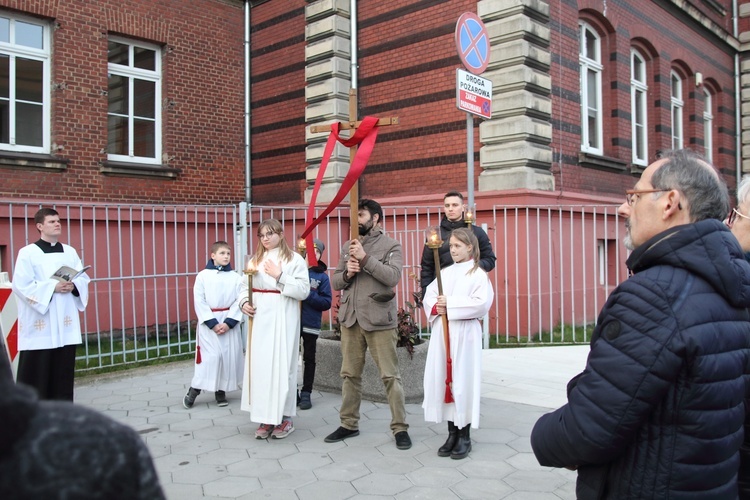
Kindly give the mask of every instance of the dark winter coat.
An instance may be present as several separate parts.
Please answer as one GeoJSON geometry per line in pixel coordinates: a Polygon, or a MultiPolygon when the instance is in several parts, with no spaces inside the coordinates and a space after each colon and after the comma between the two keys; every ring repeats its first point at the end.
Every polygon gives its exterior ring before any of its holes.
{"type": "Polygon", "coordinates": [[[43,499],[66,498],[72,499],[155,500],[164,498],[150,454],[142,438],[135,430],[91,409],[61,401],[39,401],[33,389],[13,382],[4,342],[0,336],[0,440],[0,499],[43,499]]]}
{"type": "Polygon", "coordinates": [[[318,335],[320,331],[322,319],[322,312],[329,310],[332,303],[332,295],[330,281],[326,273],[327,266],[322,260],[318,260],[318,265],[313,267],[309,268],[310,288],[310,293],[306,299],[302,302],[301,323],[303,332],[318,335]]]}
{"type": "Polygon", "coordinates": [[[568,405],[540,418],[532,431],[531,442],[534,453],[542,466],[578,467],[577,497],[583,499],[674,499],[678,498],[727,499],[738,497],[738,482],[750,354],[750,269],[735,238],[720,221],[708,220],[676,227],[655,236],[635,250],[626,262],[634,275],[615,289],[600,312],[586,368],[569,387],[568,405]]]}
{"type": "MultiPolygon", "coordinates": [[[[449,240],[450,234],[454,229],[467,227],[466,223],[462,220],[456,221],[450,221],[444,215],[440,227],[443,244],[438,250],[441,269],[454,264],[449,249],[449,240]]],[[[495,268],[496,257],[493,252],[491,244],[487,235],[481,227],[472,224],[471,229],[477,238],[479,245],[480,255],[479,266],[488,273],[495,268]]],[[[421,264],[420,283],[423,297],[428,285],[436,278],[435,267],[433,250],[425,246],[421,260],[421,264]]]]}

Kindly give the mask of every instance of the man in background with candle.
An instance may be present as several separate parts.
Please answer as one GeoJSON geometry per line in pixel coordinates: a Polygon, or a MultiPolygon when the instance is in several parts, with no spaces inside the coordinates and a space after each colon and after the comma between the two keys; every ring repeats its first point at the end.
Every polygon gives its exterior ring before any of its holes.
{"type": "MultiPolygon", "coordinates": [[[[455,229],[467,226],[467,221],[464,214],[465,208],[463,195],[457,191],[450,191],[444,197],[444,210],[445,214],[440,225],[441,239],[444,243],[439,249],[439,255],[441,270],[453,264],[449,249],[449,241],[451,232],[455,229]]],[[[493,252],[492,246],[486,233],[481,227],[474,225],[472,220],[469,226],[477,238],[479,245],[480,255],[479,266],[488,273],[495,268],[496,257],[493,252]]],[[[435,265],[433,251],[425,246],[421,261],[421,277],[420,282],[422,299],[428,285],[435,279],[435,265]]],[[[472,213],[472,218],[476,215],[472,213]]]]}
{"type": "Polygon", "coordinates": [[[362,389],[362,376],[366,352],[369,348],[384,384],[392,418],[390,426],[398,449],[411,449],[412,443],[407,431],[405,401],[396,351],[397,337],[396,327],[398,322],[394,288],[400,280],[403,260],[401,243],[385,235],[380,225],[384,214],[380,204],[373,200],[361,199],[358,205],[358,221],[360,238],[345,243],[340,260],[332,279],[333,289],[342,291],[338,317],[341,327],[342,361],[341,372],[342,382],[342,403],[340,409],[341,426],[325,438],[325,442],[335,442],[359,435],[358,427],[362,389]]]}

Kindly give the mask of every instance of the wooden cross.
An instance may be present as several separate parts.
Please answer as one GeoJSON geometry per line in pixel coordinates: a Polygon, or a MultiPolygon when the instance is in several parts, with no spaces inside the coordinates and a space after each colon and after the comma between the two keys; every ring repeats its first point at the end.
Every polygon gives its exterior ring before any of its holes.
{"type": "MultiPolygon", "coordinates": [[[[349,193],[350,199],[350,231],[352,240],[357,239],[359,235],[357,222],[358,216],[358,207],[359,201],[358,182],[355,182],[349,193]]],[[[349,122],[343,122],[339,125],[341,130],[355,130],[360,126],[362,122],[357,120],[357,89],[350,89],[349,94],[349,122]]],[[[396,125],[400,122],[398,117],[389,117],[385,118],[380,118],[377,123],[378,126],[383,126],[396,125]]],[[[331,132],[331,125],[314,125],[310,127],[310,133],[331,132]]],[[[350,147],[350,168],[353,163],[357,152],[357,145],[350,147]]]]}

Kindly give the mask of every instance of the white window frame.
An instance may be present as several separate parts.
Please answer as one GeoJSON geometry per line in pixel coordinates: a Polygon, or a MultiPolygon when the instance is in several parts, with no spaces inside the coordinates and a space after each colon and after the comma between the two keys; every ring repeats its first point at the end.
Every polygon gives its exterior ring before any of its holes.
{"type": "MultiPolygon", "coordinates": [[[[115,36],[110,36],[108,40],[129,46],[129,66],[108,63],[108,71],[110,75],[116,75],[128,78],[132,83],[128,86],[129,92],[128,126],[129,132],[128,136],[129,142],[128,147],[129,155],[124,155],[107,153],[110,161],[130,162],[148,164],[162,164],[162,158],[162,67],[161,63],[162,57],[161,48],[156,45],[115,36]],[[155,82],[154,113],[155,130],[154,145],[154,158],[134,155],[134,142],[133,125],[134,117],[133,108],[136,102],[133,95],[134,89],[132,79],[136,79],[155,82]],[[133,67],[133,51],[135,47],[143,48],[155,51],[155,71],[133,67]]],[[[108,117],[112,114],[108,112],[108,117]]]]}
{"type": "Polygon", "coordinates": [[[648,90],[647,79],[646,59],[635,49],[631,49],[631,97],[632,129],[632,163],[644,166],[648,165],[648,120],[647,115],[648,109],[647,94],[648,90]],[[641,73],[636,75],[636,61],[640,63],[641,73]],[[642,119],[642,123],[637,122],[639,114],[642,119]],[[639,149],[642,149],[643,154],[639,156],[639,149]]]}
{"type": "Polygon", "coordinates": [[[2,12],[0,16],[10,20],[10,43],[0,41],[0,54],[6,55],[10,58],[9,65],[9,96],[8,100],[9,112],[9,143],[0,143],[0,150],[15,152],[23,152],[49,154],[50,150],[51,125],[50,108],[51,97],[50,92],[50,86],[51,31],[48,24],[38,20],[12,14],[8,12],[2,12]],[[20,145],[16,143],[16,93],[16,87],[14,83],[16,78],[16,66],[15,62],[18,57],[42,62],[42,146],[20,145]],[[17,21],[35,25],[41,27],[43,31],[43,45],[42,50],[14,44],[17,21]]]}
{"type": "Polygon", "coordinates": [[[684,107],[683,94],[683,80],[677,72],[671,71],[670,79],[671,111],[671,123],[672,149],[682,149],[684,142],[684,132],[683,127],[684,123],[683,116],[684,107]]]}
{"type": "Polygon", "coordinates": [[[579,48],[580,82],[581,99],[580,103],[581,119],[581,151],[603,156],[603,121],[602,98],[602,76],[603,66],[601,62],[601,38],[595,29],[587,23],[580,21],[579,26],[579,48]],[[588,54],[588,48],[586,42],[586,32],[593,34],[596,40],[593,54],[588,54]],[[590,97],[590,90],[587,83],[589,74],[594,76],[594,91],[596,95],[590,97]],[[593,114],[595,131],[589,129],[589,116],[593,114]],[[595,102],[595,109],[589,106],[590,99],[595,102]],[[597,143],[591,144],[592,136],[598,139],[597,143]]]}
{"type": "Polygon", "coordinates": [[[713,97],[710,91],[705,86],[703,90],[704,94],[704,110],[703,114],[704,134],[704,153],[705,157],[709,162],[713,162],[713,122],[714,118],[713,111],[713,97]]]}

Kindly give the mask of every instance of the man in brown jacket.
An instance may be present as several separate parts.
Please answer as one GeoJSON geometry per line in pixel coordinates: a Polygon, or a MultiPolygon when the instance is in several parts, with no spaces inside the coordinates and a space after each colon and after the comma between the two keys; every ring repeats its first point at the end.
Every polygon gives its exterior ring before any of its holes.
{"type": "Polygon", "coordinates": [[[365,355],[368,348],[377,366],[385,388],[392,416],[390,427],[394,435],[398,449],[409,449],[412,444],[407,429],[404,395],[396,352],[397,336],[397,308],[393,289],[400,281],[402,264],[402,248],[399,242],[385,235],[380,225],[383,215],[381,206],[373,200],[361,199],[358,205],[358,221],[360,238],[345,243],[340,260],[332,280],[333,289],[342,291],[339,318],[341,329],[342,358],[341,375],[343,381],[340,413],[341,427],[325,438],[325,442],[335,442],[359,435],[358,425],[362,390],[361,379],[365,361],[365,355]]]}

